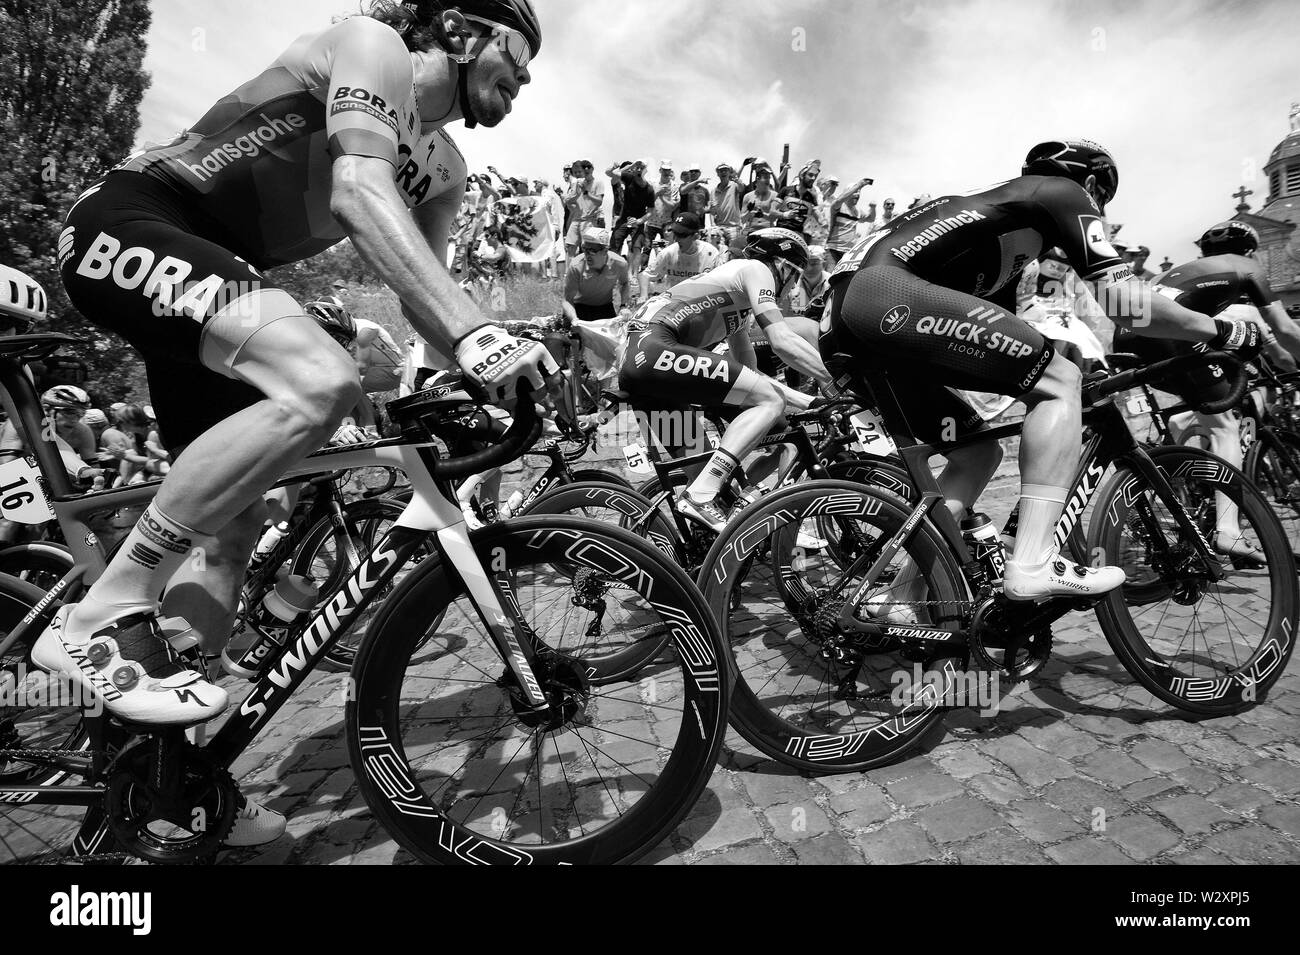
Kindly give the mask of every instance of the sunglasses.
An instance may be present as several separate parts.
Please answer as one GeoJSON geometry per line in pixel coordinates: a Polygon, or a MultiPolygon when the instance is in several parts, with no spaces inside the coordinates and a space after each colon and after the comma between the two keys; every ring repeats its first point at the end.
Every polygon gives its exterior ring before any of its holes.
{"type": "Polygon", "coordinates": [[[600,254],[608,252],[608,248],[601,246],[584,246],[581,247],[583,252],[589,254],[600,254]]]}
{"type": "Polygon", "coordinates": [[[515,30],[484,19],[464,14],[464,19],[478,24],[491,30],[491,37],[495,42],[497,46],[518,68],[525,68],[531,60],[532,56],[531,48],[522,34],[515,30]]]}

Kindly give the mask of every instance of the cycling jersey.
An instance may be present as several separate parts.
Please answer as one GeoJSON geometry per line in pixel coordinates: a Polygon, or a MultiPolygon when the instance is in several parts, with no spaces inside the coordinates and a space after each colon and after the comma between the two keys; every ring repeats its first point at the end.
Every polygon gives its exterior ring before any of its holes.
{"type": "Polygon", "coordinates": [[[431,125],[421,125],[415,100],[411,56],[396,31],[368,17],[355,17],[298,39],[268,69],[221,100],[190,130],[171,143],[136,153],[87,190],[72,206],[57,245],[61,278],[72,302],[88,319],[121,335],[143,355],[164,441],[177,450],[212,426],[264,398],[260,391],[231,377],[229,368],[240,347],[239,335],[252,336],[266,320],[302,313],[299,304],[263,276],[260,269],[309,257],[338,242],[346,234],[329,209],[333,161],[344,155],[379,158],[393,164],[395,185],[409,207],[464,188],[465,163],[449,138],[431,125]],[[208,335],[217,315],[223,334],[208,335]]]}
{"type": "Polygon", "coordinates": [[[665,408],[696,404],[716,408],[727,404],[732,389],[745,366],[730,355],[716,355],[709,350],[737,332],[746,329],[755,314],[779,313],[773,288],[772,270],[766,265],[751,259],[735,259],[675,286],[668,295],[658,296],[644,303],[632,318],[632,337],[620,370],[620,385],[644,407],[648,401],[665,408]]]}
{"type": "Polygon", "coordinates": [[[398,191],[410,208],[463,186],[467,167],[461,153],[442,129],[420,122],[410,54],[395,30],[367,17],[351,17],[323,31],[301,36],[267,69],[216,103],[194,126],[166,145],[152,147],[128,157],[117,169],[144,173],[169,185],[222,229],[222,243],[262,269],[311,257],[342,240],[347,234],[330,211],[333,160],[345,155],[381,158],[393,164],[398,191]]]}
{"type": "MultiPolygon", "coordinates": [[[[1271,291],[1262,264],[1250,258],[1232,254],[1200,258],[1176,267],[1158,277],[1151,286],[1152,293],[1165,295],[1184,307],[1209,315],[1215,315],[1234,304],[1243,303],[1263,308],[1278,300],[1277,295],[1271,291]]],[[[1220,400],[1229,393],[1231,385],[1220,366],[1211,365],[1190,370],[1157,383],[1159,390],[1174,394],[1189,404],[1220,400]]],[[[1148,364],[1179,356],[1209,351],[1207,344],[1146,337],[1140,328],[1117,328],[1114,338],[1114,351],[1136,354],[1148,364]]]]}
{"type": "Polygon", "coordinates": [[[661,251],[647,270],[648,279],[652,282],[662,282],[665,289],[671,289],[680,283],[712,268],[717,262],[719,250],[709,243],[697,240],[694,251],[687,253],[683,252],[679,244],[673,242],[661,251]]]}
{"type": "MultiPolygon", "coordinates": [[[[893,378],[941,391],[947,386],[1019,397],[1034,388],[1054,354],[1050,342],[1014,314],[1016,283],[1025,265],[1053,246],[1060,246],[1069,265],[1084,278],[1106,282],[1120,282],[1132,273],[1109,241],[1106,223],[1092,198],[1081,186],[1064,178],[1024,176],[977,193],[936,198],[892,220],[889,225],[858,243],[832,272],[833,304],[823,323],[822,354],[829,361],[835,353],[852,355],[866,365],[893,371],[893,378]]],[[[913,422],[914,433],[929,438],[934,422],[913,422]]],[[[932,407],[949,404],[947,397],[926,403],[932,407]]]]}

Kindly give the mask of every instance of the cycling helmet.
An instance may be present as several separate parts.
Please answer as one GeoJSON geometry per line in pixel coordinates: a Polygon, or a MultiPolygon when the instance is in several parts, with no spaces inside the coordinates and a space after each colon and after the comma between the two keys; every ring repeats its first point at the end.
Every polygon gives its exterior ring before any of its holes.
{"type": "Polygon", "coordinates": [[[45,318],[47,305],[46,295],[40,284],[19,270],[0,264],[0,328],[14,327],[21,333],[26,331],[33,322],[45,318]]]}
{"type": "Polygon", "coordinates": [[[512,37],[503,34],[505,52],[521,66],[526,65],[540,51],[541,35],[540,24],[530,0],[408,0],[402,5],[414,18],[416,24],[427,27],[432,25],[452,60],[459,65],[459,97],[466,128],[474,128],[477,124],[468,93],[468,78],[466,66],[476,55],[456,51],[453,40],[438,22],[439,15],[450,10],[458,11],[465,19],[484,26],[502,28],[522,37],[528,48],[526,57],[523,51],[511,49],[512,37]]]}
{"type": "Polygon", "coordinates": [[[43,405],[49,408],[75,408],[84,412],[90,408],[91,400],[88,394],[79,387],[71,385],[59,385],[50,389],[43,394],[41,399],[43,405]]]}
{"type": "Polygon", "coordinates": [[[1089,175],[1095,176],[1098,189],[1100,193],[1099,204],[1104,207],[1115,195],[1118,187],[1118,172],[1116,163],[1108,151],[1097,143],[1087,140],[1049,141],[1038,144],[1029,151],[1022,167],[1022,175],[1062,176],[1083,185],[1089,175]]]}
{"type": "Polygon", "coordinates": [[[1247,223],[1237,220],[1228,220],[1211,227],[1201,237],[1197,243],[1203,256],[1226,254],[1251,255],[1258,248],[1259,238],[1255,229],[1247,223]]]}
{"type": "Polygon", "coordinates": [[[806,267],[809,257],[808,245],[797,232],[784,228],[775,227],[756,230],[750,234],[744,249],[747,258],[768,263],[784,262],[800,270],[806,267]]]}
{"type": "Polygon", "coordinates": [[[325,299],[309,303],[305,307],[306,314],[313,318],[320,327],[346,349],[355,341],[357,333],[356,324],[350,312],[336,296],[331,296],[325,299]]]}

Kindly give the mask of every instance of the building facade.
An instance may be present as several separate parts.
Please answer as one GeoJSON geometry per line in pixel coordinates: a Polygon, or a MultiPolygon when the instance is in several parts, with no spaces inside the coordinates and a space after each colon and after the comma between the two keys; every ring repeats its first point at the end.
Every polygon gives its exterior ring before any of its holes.
{"type": "Polygon", "coordinates": [[[1260,235],[1260,246],[1257,257],[1264,267],[1272,287],[1287,307],[1300,306],[1300,223],[1300,103],[1293,103],[1290,112],[1290,132],[1272,151],[1264,170],[1268,191],[1264,204],[1257,211],[1251,212],[1242,194],[1234,218],[1252,225],[1260,235]]]}

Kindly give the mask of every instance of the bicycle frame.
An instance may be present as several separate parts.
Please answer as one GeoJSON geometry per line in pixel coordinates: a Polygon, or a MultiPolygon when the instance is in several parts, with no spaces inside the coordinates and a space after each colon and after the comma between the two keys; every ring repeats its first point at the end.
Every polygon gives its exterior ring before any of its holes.
{"type": "MultiPolygon", "coordinates": [[[[431,533],[435,536],[442,559],[459,572],[472,604],[528,705],[540,709],[548,705],[532,667],[537,655],[531,633],[506,594],[509,581],[500,581],[484,568],[475,553],[463,517],[447,484],[436,479],[437,446],[398,438],[319,451],[286,471],[286,479],[304,478],[328,471],[370,467],[398,468],[405,472],[413,487],[412,498],[371,554],[328,594],[323,595],[320,608],[274,652],[243,703],[229,717],[205,748],[227,769],[294,692],[334,644],[396,576],[431,533]]],[[[72,521],[111,502],[118,505],[148,501],[158,487],[141,485],[75,496],[53,444],[45,439],[36,410],[35,392],[15,361],[0,358],[0,394],[11,415],[23,421],[42,471],[57,495],[54,506],[62,521],[72,521]]],[[[105,557],[92,539],[78,539],[74,552],[78,563],[62,582],[35,605],[4,642],[5,647],[24,637],[32,627],[44,626],[69,583],[102,571],[105,557]]],[[[104,796],[102,786],[0,786],[0,803],[90,805],[104,796]]],[[[97,747],[92,756],[60,760],[56,765],[73,771],[99,773],[105,754],[97,747]]],[[[87,717],[93,739],[103,738],[104,717],[87,717]]],[[[152,733],[155,727],[137,727],[137,732],[152,733]]]]}
{"type": "MultiPolygon", "coordinates": [[[[934,454],[945,454],[960,448],[1017,435],[1023,431],[1023,421],[985,429],[936,445],[917,444],[907,432],[906,419],[891,387],[886,381],[874,380],[870,383],[891,434],[900,447],[900,454],[921,498],[902,526],[885,545],[866,572],[864,580],[844,606],[837,621],[843,629],[870,635],[917,638],[945,643],[960,642],[962,635],[923,627],[868,622],[857,617],[857,611],[883,571],[927,519],[961,563],[968,585],[983,574],[962,535],[958,521],[942,503],[944,497],[927,461],[934,454]]],[[[1191,542],[1210,579],[1218,582],[1226,576],[1221,563],[1199,530],[1176,499],[1174,491],[1152,458],[1133,436],[1112,398],[1085,411],[1083,421],[1090,429],[1063,511],[1053,533],[1058,546],[1064,546],[1100,485],[1108,466],[1119,462],[1139,473],[1173,516],[1184,539],[1191,542]]],[[[1049,600],[1037,606],[1039,611],[1060,610],[1034,615],[1052,619],[1074,608],[1079,598],[1066,597],[1049,600]]],[[[857,558],[844,573],[845,580],[854,577],[870,555],[865,554],[857,558]]]]}

